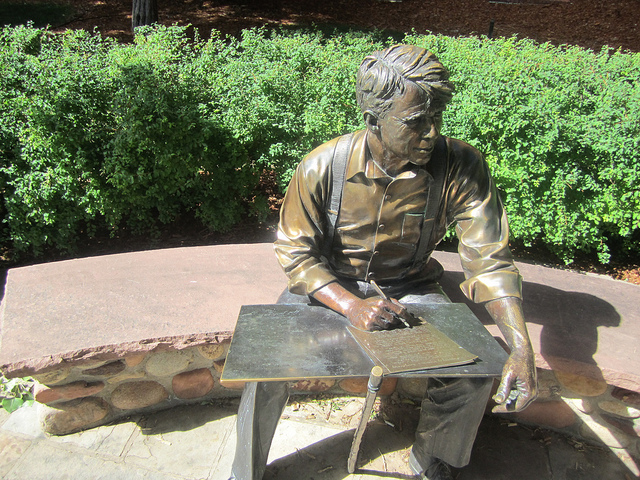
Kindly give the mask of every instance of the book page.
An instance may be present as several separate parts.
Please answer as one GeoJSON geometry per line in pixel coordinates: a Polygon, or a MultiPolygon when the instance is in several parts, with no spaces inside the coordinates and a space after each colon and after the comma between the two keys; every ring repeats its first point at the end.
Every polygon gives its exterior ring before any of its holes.
{"type": "Polygon", "coordinates": [[[472,363],[477,357],[460,346],[432,325],[426,322],[411,328],[405,328],[368,332],[349,326],[349,331],[355,339],[371,357],[373,361],[384,369],[386,374],[423,370],[472,363]]]}

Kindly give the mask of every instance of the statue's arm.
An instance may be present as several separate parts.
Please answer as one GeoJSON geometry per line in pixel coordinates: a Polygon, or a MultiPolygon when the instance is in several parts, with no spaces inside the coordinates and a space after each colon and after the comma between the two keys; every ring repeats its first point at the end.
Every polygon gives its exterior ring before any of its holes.
{"type": "Polygon", "coordinates": [[[516,297],[505,297],[487,302],[485,307],[501,331],[511,350],[510,355],[504,367],[502,378],[494,399],[497,404],[493,411],[497,413],[513,412],[520,411],[527,407],[537,396],[537,383],[534,353],[525,322],[522,307],[522,301],[516,297]]]}
{"type": "Polygon", "coordinates": [[[466,279],[461,285],[462,290],[468,298],[477,303],[483,303],[502,333],[512,351],[503,370],[502,380],[494,398],[497,404],[494,411],[501,412],[522,410],[535,399],[537,387],[534,355],[523,315],[521,296],[521,277],[513,262],[509,247],[509,229],[506,215],[487,165],[480,153],[471,148],[453,142],[452,169],[447,200],[449,220],[457,222],[456,229],[459,240],[459,252],[466,279]]]}
{"type": "Polygon", "coordinates": [[[331,142],[316,149],[299,164],[288,187],[281,209],[277,237],[274,246],[276,257],[288,278],[288,288],[293,294],[308,294],[337,279],[321,256],[325,233],[325,205],[328,192],[328,172],[333,152],[331,142]]]}

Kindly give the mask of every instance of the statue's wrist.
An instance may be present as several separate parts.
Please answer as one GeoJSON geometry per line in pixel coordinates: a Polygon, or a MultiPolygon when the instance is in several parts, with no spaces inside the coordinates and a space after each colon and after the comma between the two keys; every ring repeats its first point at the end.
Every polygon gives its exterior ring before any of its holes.
{"type": "Polygon", "coordinates": [[[511,348],[511,354],[520,358],[527,359],[534,359],[534,351],[530,343],[522,343],[522,344],[510,346],[511,348]]]}
{"type": "Polygon", "coordinates": [[[358,306],[358,300],[354,299],[345,299],[342,305],[343,309],[342,314],[353,323],[353,319],[357,318],[358,306]]]}

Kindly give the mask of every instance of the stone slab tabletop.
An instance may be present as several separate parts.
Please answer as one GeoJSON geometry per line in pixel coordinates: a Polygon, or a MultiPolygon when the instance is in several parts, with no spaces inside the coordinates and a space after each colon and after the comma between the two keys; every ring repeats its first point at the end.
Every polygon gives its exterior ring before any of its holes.
{"type": "MultiPolygon", "coordinates": [[[[86,355],[103,346],[124,344],[127,350],[150,349],[157,339],[184,336],[188,342],[217,335],[219,339],[228,338],[233,331],[240,307],[245,304],[274,303],[286,284],[286,279],[275,259],[271,243],[224,245],[157,250],[86,258],[10,269],[7,276],[1,314],[0,367],[31,359],[51,362],[64,353],[75,352],[74,357],[86,355]]],[[[525,312],[539,367],[566,370],[604,380],[611,384],[640,392],[640,356],[638,352],[640,333],[640,287],[601,276],[584,274],[517,262],[524,279],[525,312]]],[[[435,256],[447,270],[441,284],[455,303],[465,301],[495,336],[500,334],[482,307],[468,303],[457,286],[464,279],[456,253],[436,252],[435,256]]]]}
{"type": "Polygon", "coordinates": [[[218,334],[220,339],[228,338],[233,330],[241,306],[247,304],[274,303],[286,285],[286,278],[275,258],[271,244],[239,244],[155,250],[94,257],[42,264],[8,270],[1,315],[0,366],[30,359],[54,362],[59,354],[73,352],[73,359],[89,354],[98,347],[125,345],[124,350],[149,350],[159,338],[186,336],[187,343],[197,341],[199,336],[209,338],[218,334]]]}

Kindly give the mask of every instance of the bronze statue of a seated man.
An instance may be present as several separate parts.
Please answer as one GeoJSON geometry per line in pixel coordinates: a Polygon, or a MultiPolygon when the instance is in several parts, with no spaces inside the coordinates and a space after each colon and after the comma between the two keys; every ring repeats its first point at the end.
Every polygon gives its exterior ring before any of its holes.
{"type": "MultiPolygon", "coordinates": [[[[364,58],[357,75],[357,98],[367,129],[326,142],[308,155],[298,166],[283,202],[275,252],[289,279],[288,289],[279,302],[317,301],[347,317],[354,326],[368,330],[400,327],[408,314],[403,304],[449,301],[436,284],[443,269],[430,255],[451,224],[455,224],[459,243],[459,252],[466,278],[461,287],[468,299],[485,304],[511,349],[495,399],[497,412],[521,411],[537,396],[534,357],[521,308],[521,278],[508,249],[508,226],[505,212],[482,154],[470,145],[440,134],[445,109],[454,92],[447,69],[430,52],[414,46],[398,45],[364,58]],[[370,284],[374,279],[386,295],[380,296],[370,284]]],[[[409,463],[416,474],[432,480],[451,478],[448,466],[466,466],[491,389],[491,378],[430,379],[409,463]]],[[[240,480],[261,480],[273,434],[288,397],[286,382],[248,383],[242,397],[238,421],[238,445],[231,477],[240,480]]]]}

